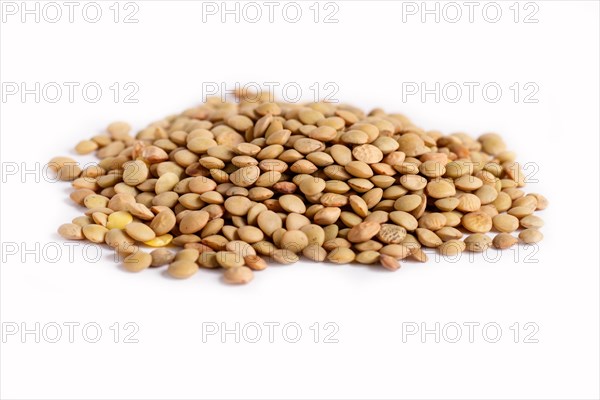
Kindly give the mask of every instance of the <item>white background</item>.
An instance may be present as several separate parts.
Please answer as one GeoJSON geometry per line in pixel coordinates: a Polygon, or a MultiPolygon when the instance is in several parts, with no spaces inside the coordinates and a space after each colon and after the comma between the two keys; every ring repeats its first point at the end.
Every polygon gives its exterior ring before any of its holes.
{"type": "Polygon", "coordinates": [[[522,21],[534,9],[519,3],[519,23],[514,22],[513,2],[498,2],[503,12],[499,22],[489,23],[481,16],[482,2],[469,23],[464,3],[458,2],[465,15],[456,24],[403,13],[403,2],[336,1],[338,23],[313,23],[312,2],[301,2],[303,14],[299,23],[286,22],[277,8],[274,22],[236,23],[231,15],[224,25],[216,15],[204,21],[201,2],[138,1],[137,24],[113,23],[112,2],[100,2],[104,14],[98,23],[87,23],[76,8],[75,21],[51,23],[6,15],[1,27],[1,81],[29,84],[56,82],[95,82],[104,89],[100,102],[90,103],[76,90],[74,103],[65,94],[57,103],[16,95],[1,99],[2,190],[1,195],[1,319],[4,326],[75,322],[100,324],[104,334],[98,344],[87,343],[78,327],[72,344],[65,326],[59,343],[35,342],[35,336],[4,335],[1,350],[1,398],[156,398],[599,398],[598,122],[599,94],[599,9],[597,1],[537,1],[536,24],[522,21]],[[551,205],[543,214],[545,239],[538,248],[504,252],[496,263],[465,256],[457,263],[432,258],[425,265],[406,261],[396,273],[365,267],[302,263],[269,268],[244,287],[226,286],[215,271],[202,271],[187,281],[168,280],[161,269],[131,275],[121,270],[106,251],[99,262],[86,262],[79,247],[73,263],[55,228],[82,213],[68,200],[69,184],[49,182],[35,174],[21,176],[23,169],[42,165],[55,155],[72,155],[75,142],[101,132],[113,120],[127,120],[138,130],[151,121],[200,103],[205,82],[225,83],[230,90],[236,83],[298,83],[307,101],[313,98],[310,86],[333,82],[339,89],[334,98],[368,109],[374,107],[407,114],[424,128],[475,134],[499,131],[523,163],[532,163],[530,191],[544,193],[551,205]],[[277,328],[273,344],[265,336],[256,344],[211,335],[203,344],[202,327],[205,322],[234,323],[297,322],[304,332],[298,343],[288,343],[277,328]],[[465,93],[459,102],[402,95],[409,82],[426,82],[429,87],[455,82],[497,83],[504,91],[499,102],[491,103],[477,89],[472,103],[465,93]],[[402,339],[403,326],[411,322],[428,325],[456,323],[464,327],[459,343],[416,335],[402,339]],[[137,105],[114,100],[109,87],[116,82],[138,84],[137,105]],[[113,323],[137,323],[139,343],[113,343],[113,323]],[[536,103],[524,103],[525,91],[515,100],[511,85],[537,84],[536,103]],[[485,323],[498,323],[503,333],[497,344],[487,342],[480,329],[485,323]],[[323,323],[337,323],[336,343],[323,343],[323,323]],[[523,325],[529,321],[539,327],[534,343],[525,343],[523,325]],[[22,250],[55,242],[46,254],[27,254],[22,250]],[[480,323],[470,344],[466,322],[480,323]],[[321,323],[320,343],[314,343],[312,324],[321,323]],[[520,323],[520,336],[515,344],[513,323],[520,323]],[[61,250],[57,263],[50,260],[57,249],[61,250]],[[5,250],[16,243],[18,254],[5,250]]]}

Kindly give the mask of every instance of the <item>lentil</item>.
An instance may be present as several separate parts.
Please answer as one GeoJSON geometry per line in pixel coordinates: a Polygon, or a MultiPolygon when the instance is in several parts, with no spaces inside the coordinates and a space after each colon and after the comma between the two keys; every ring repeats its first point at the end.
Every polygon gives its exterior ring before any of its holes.
{"type": "Polygon", "coordinates": [[[152,260],[152,256],[149,254],[142,251],[137,251],[125,257],[123,261],[123,265],[126,270],[130,272],[139,272],[151,266],[152,260]]]}
{"type": "Polygon", "coordinates": [[[284,265],[299,261],[299,254],[317,262],[381,264],[384,269],[399,270],[399,260],[409,257],[422,263],[428,260],[421,246],[437,248],[441,255],[454,256],[465,250],[482,253],[491,245],[504,250],[519,240],[510,234],[524,228],[517,234],[522,243],[536,243],[542,239],[543,219],[533,214],[549,206],[546,197],[524,191],[525,181],[521,166],[497,133],[486,133],[474,139],[463,133],[447,135],[418,128],[401,114],[386,114],[379,108],[367,114],[356,108],[318,102],[301,106],[276,102],[265,102],[262,94],[253,102],[242,96],[238,104],[221,104],[212,100],[175,116],[163,119],[132,135],[130,126],[124,122],[111,123],[104,133],[79,142],[74,149],[79,155],[95,152],[101,161],[82,170],[76,161],[68,157],[54,157],[48,166],[61,180],[72,181],[74,203],[86,207],[85,215],[59,227],[59,234],[69,240],[85,240],[107,244],[125,255],[124,268],[135,272],[168,264],[168,274],[179,279],[192,276],[200,268],[223,268],[225,283],[247,283],[253,279],[253,271],[265,270],[268,264],[257,253],[284,265]],[[138,249],[139,244],[159,248],[148,254],[138,249]],[[176,254],[164,246],[183,246],[176,254]],[[499,232],[492,240],[486,233],[493,229],[499,232]],[[461,229],[472,232],[464,241],[461,229]]]}

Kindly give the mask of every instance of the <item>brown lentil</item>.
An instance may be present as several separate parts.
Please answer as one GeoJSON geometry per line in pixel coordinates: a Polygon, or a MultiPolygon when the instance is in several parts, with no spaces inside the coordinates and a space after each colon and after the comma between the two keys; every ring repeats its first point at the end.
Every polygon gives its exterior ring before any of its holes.
{"type": "Polygon", "coordinates": [[[249,282],[253,279],[254,275],[252,269],[244,266],[234,266],[236,267],[227,268],[224,273],[224,278],[225,282],[232,284],[244,284],[249,282]]]}
{"type": "Polygon", "coordinates": [[[127,271],[132,272],[139,272],[147,268],[151,265],[153,259],[151,255],[142,251],[137,251],[133,253],[124,258],[123,262],[123,266],[127,271]]]}
{"type": "Polygon", "coordinates": [[[523,242],[527,244],[537,243],[543,239],[543,235],[542,234],[539,230],[531,228],[523,230],[519,234],[519,239],[523,242]]]}
{"type": "Polygon", "coordinates": [[[483,212],[478,211],[467,214],[463,216],[462,221],[463,226],[468,230],[475,233],[485,233],[490,231],[492,227],[492,218],[487,214],[483,212]]]}
{"type": "Polygon", "coordinates": [[[216,255],[216,259],[219,265],[224,268],[228,268],[239,267],[244,266],[245,262],[243,256],[235,252],[229,251],[219,251],[216,255]]]}
{"type": "Polygon", "coordinates": [[[83,227],[82,230],[83,236],[90,241],[94,243],[104,243],[105,239],[105,236],[108,231],[106,227],[99,225],[94,224],[90,224],[83,227]]]}
{"type": "Polygon", "coordinates": [[[272,255],[273,259],[277,262],[281,264],[291,264],[299,261],[299,257],[293,252],[289,250],[285,249],[278,249],[274,251],[273,250],[272,255]]]}
{"type": "Polygon", "coordinates": [[[450,256],[458,254],[462,252],[466,249],[466,245],[464,241],[452,239],[441,244],[438,248],[438,250],[442,255],[446,256],[450,256]]]}
{"type": "Polygon", "coordinates": [[[502,232],[508,233],[513,232],[518,229],[519,225],[519,220],[515,217],[511,215],[507,214],[498,214],[492,218],[493,226],[497,231],[502,232]]]}
{"type": "Polygon", "coordinates": [[[152,251],[150,255],[152,259],[150,267],[159,267],[171,263],[175,257],[175,253],[167,249],[163,248],[159,248],[152,251]]]}
{"type": "Polygon", "coordinates": [[[248,255],[243,258],[245,259],[244,260],[246,265],[253,270],[263,270],[267,268],[267,264],[265,260],[259,256],[255,255],[248,255]]]}
{"type": "Polygon", "coordinates": [[[167,271],[172,277],[180,279],[186,279],[190,277],[196,273],[200,269],[197,263],[193,261],[185,260],[179,260],[171,263],[168,268],[167,271]]]}
{"type": "Polygon", "coordinates": [[[383,267],[391,271],[395,271],[399,269],[400,268],[400,264],[398,260],[396,258],[389,256],[385,254],[380,254],[380,262],[383,267]]]}
{"type": "Polygon", "coordinates": [[[354,226],[348,233],[348,241],[355,243],[360,243],[369,240],[379,233],[381,226],[378,222],[363,222],[354,226]]]}
{"type": "Polygon", "coordinates": [[[533,228],[538,229],[544,226],[544,221],[539,217],[535,215],[529,215],[525,217],[524,217],[519,221],[521,226],[524,228],[533,228]]]}
{"type": "Polygon", "coordinates": [[[498,133],[485,133],[475,140],[462,132],[448,135],[415,127],[406,117],[377,109],[367,114],[353,107],[322,103],[299,105],[265,101],[261,94],[253,103],[241,94],[239,105],[212,101],[152,124],[133,135],[127,122],[110,123],[107,132],[82,141],[74,148],[78,154],[96,153],[100,163],[82,168],[70,157],[56,157],[48,164],[60,180],[71,181],[74,191],[70,197],[76,204],[86,206],[85,215],[59,227],[59,234],[70,241],[83,239],[106,244],[125,254],[124,268],[133,271],[169,264],[168,273],[176,278],[187,278],[202,268],[223,268],[226,283],[246,283],[253,279],[253,271],[265,270],[267,263],[257,253],[284,265],[299,261],[299,254],[317,262],[376,264],[393,271],[400,268],[399,260],[409,257],[424,263],[428,258],[420,246],[437,247],[440,254],[451,256],[466,250],[481,253],[491,245],[502,250],[516,244],[517,238],[509,234],[523,228],[517,236],[524,243],[540,242],[543,220],[534,213],[547,207],[548,199],[536,193],[526,194],[523,170],[498,133]],[[138,249],[138,244],[160,247],[148,254],[138,249]],[[167,245],[185,247],[176,253],[166,249],[167,245]],[[485,234],[493,228],[500,233],[492,239],[485,234]],[[463,231],[474,232],[462,241],[463,231]]]}
{"type": "Polygon", "coordinates": [[[330,252],[327,257],[327,260],[337,264],[344,264],[349,263],[355,260],[356,255],[351,249],[343,247],[338,247],[330,252]]]}
{"type": "Polygon", "coordinates": [[[487,250],[490,246],[493,240],[488,236],[484,234],[480,233],[470,234],[464,241],[466,246],[467,251],[478,252],[483,252],[487,250]]]}
{"type": "Polygon", "coordinates": [[[155,232],[147,225],[137,222],[133,222],[129,224],[125,227],[126,233],[135,240],[143,242],[148,241],[155,238],[156,236],[155,232]]]}
{"type": "Polygon", "coordinates": [[[69,223],[59,226],[58,232],[61,236],[68,240],[80,240],[85,238],[81,226],[74,223],[69,223]]]}
{"type": "Polygon", "coordinates": [[[518,243],[518,239],[508,233],[501,233],[497,235],[496,235],[493,240],[492,242],[494,247],[498,249],[506,249],[511,247],[515,244],[518,243]]]}

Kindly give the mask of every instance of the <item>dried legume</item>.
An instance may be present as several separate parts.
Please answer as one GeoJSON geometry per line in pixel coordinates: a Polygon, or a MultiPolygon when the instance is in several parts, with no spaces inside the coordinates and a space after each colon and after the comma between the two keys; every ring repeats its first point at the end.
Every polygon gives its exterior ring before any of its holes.
{"type": "Polygon", "coordinates": [[[444,136],[440,132],[422,130],[401,114],[387,114],[379,109],[369,113],[347,106],[322,103],[299,105],[266,101],[260,96],[239,98],[239,103],[220,103],[212,100],[179,114],[158,121],[132,135],[130,126],[124,122],[111,123],[104,133],[78,143],[74,149],[79,155],[95,152],[101,161],[82,170],[76,161],[68,157],[54,157],[48,165],[62,180],[71,181],[74,190],[70,197],[77,204],[86,207],[85,215],[59,227],[59,234],[69,240],[87,239],[95,243],[106,243],[125,255],[123,266],[131,272],[169,264],[168,273],[177,278],[188,278],[201,268],[223,268],[226,283],[246,283],[253,279],[253,272],[267,269],[265,258],[284,265],[297,262],[300,255],[318,262],[378,264],[391,271],[401,268],[398,260],[409,259],[424,262],[429,258],[421,247],[435,248],[443,255],[457,257],[462,251],[485,252],[491,245],[502,250],[519,242],[538,243],[542,238],[543,219],[533,214],[548,207],[547,198],[535,193],[525,194],[525,177],[514,153],[506,151],[506,144],[498,134],[488,133],[475,139],[461,133],[444,136]],[[157,248],[149,254],[138,249],[138,244],[157,248]],[[175,253],[168,248],[184,247],[175,253]],[[463,240],[464,230],[472,233],[463,240]],[[500,232],[492,238],[487,232],[500,232]]]}

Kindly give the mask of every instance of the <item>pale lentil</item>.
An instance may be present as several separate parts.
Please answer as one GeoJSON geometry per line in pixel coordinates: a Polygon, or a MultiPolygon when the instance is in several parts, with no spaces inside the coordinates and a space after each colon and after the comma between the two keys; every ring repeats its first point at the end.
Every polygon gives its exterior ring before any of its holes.
{"type": "Polygon", "coordinates": [[[124,268],[133,272],[169,263],[168,274],[182,279],[191,276],[200,268],[223,268],[226,283],[246,283],[253,279],[253,270],[264,270],[268,264],[257,253],[287,265],[299,260],[298,254],[319,262],[379,264],[392,271],[400,268],[399,259],[411,258],[425,263],[427,256],[420,246],[437,247],[440,254],[452,257],[465,250],[481,252],[492,246],[506,249],[519,241],[509,233],[524,228],[518,235],[523,244],[541,241],[543,221],[535,212],[547,208],[548,200],[537,193],[525,194],[523,170],[498,133],[486,133],[475,139],[461,132],[449,135],[416,127],[407,117],[377,109],[368,114],[354,107],[325,103],[298,105],[266,101],[262,94],[250,103],[241,95],[240,104],[219,103],[215,100],[152,124],[133,135],[127,122],[110,123],[107,132],[79,142],[74,148],[79,155],[95,152],[101,161],[82,170],[76,161],[68,157],[56,157],[48,164],[60,180],[73,181],[72,201],[87,208],[85,215],[59,227],[59,234],[69,240],[85,239],[107,244],[125,255],[124,268]],[[148,254],[138,249],[137,243],[159,248],[148,254]],[[164,247],[171,245],[185,247],[176,254],[164,247]],[[492,239],[485,234],[493,228],[500,233],[492,239]],[[462,241],[462,227],[472,233],[462,241]]]}

